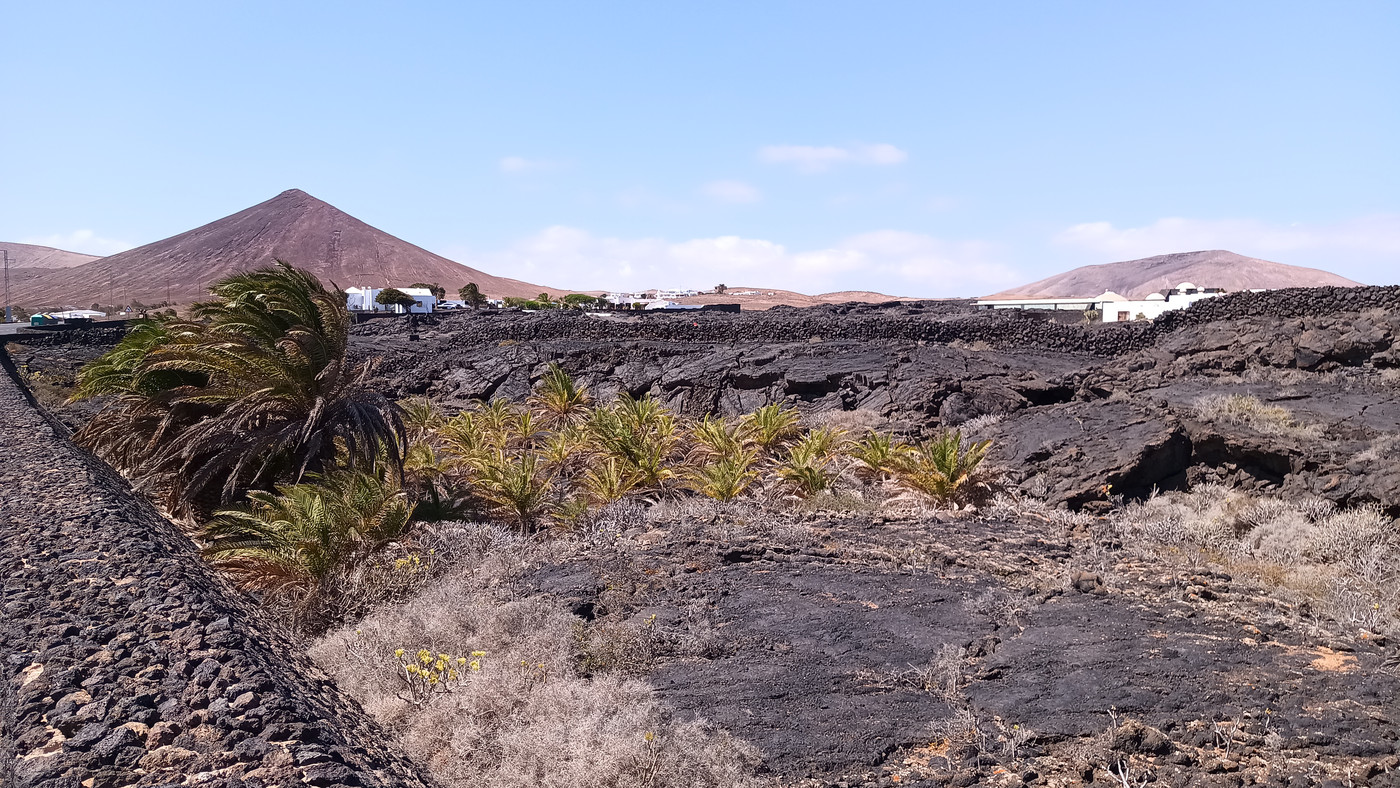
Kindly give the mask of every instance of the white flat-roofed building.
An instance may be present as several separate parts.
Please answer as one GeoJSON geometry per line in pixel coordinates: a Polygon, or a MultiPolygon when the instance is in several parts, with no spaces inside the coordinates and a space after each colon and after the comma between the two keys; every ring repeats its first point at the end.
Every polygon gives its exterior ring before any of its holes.
{"type": "Polygon", "coordinates": [[[402,306],[380,304],[375,299],[385,288],[361,287],[346,288],[347,308],[352,311],[410,313],[432,313],[436,304],[436,299],[431,290],[424,288],[402,287],[397,289],[415,299],[416,304],[406,309],[402,306]]]}
{"type": "Polygon", "coordinates": [[[1164,293],[1152,293],[1142,299],[1130,299],[1109,290],[1096,297],[1044,298],[1039,297],[979,299],[974,306],[981,309],[1011,309],[1057,311],[1099,311],[1102,322],[1126,322],[1142,319],[1154,319],[1167,312],[1186,308],[1198,301],[1219,296],[1225,292],[1222,288],[1203,288],[1185,281],[1164,293]]]}

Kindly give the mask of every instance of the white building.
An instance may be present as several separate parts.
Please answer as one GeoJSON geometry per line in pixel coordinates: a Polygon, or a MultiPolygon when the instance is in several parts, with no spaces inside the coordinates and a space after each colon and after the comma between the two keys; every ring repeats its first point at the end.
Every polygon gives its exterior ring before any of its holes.
{"type": "Polygon", "coordinates": [[[379,304],[375,299],[386,288],[360,287],[346,288],[347,308],[353,311],[412,313],[432,313],[437,301],[430,289],[405,287],[396,289],[414,298],[417,303],[406,310],[403,306],[379,304]]]}
{"type": "Polygon", "coordinates": [[[1198,301],[1223,295],[1224,291],[1220,288],[1202,288],[1190,282],[1182,282],[1165,294],[1159,293],[1151,293],[1142,300],[1124,300],[1104,303],[1101,308],[1102,322],[1125,322],[1141,319],[1152,320],[1169,311],[1184,309],[1198,301]]]}
{"type": "Polygon", "coordinates": [[[1060,311],[1079,311],[1098,310],[1103,322],[1126,322],[1139,319],[1153,319],[1168,311],[1186,308],[1197,301],[1218,296],[1225,292],[1220,288],[1202,288],[1190,282],[1184,282],[1164,293],[1153,293],[1141,300],[1133,300],[1109,290],[1096,297],[1050,298],[1013,298],[979,299],[974,306],[981,309],[1010,309],[1060,311]]]}
{"type": "Polygon", "coordinates": [[[629,305],[635,303],[644,303],[653,299],[647,292],[616,292],[614,293],[608,293],[603,296],[609,303],[620,305],[629,305]]]}
{"type": "Polygon", "coordinates": [[[699,294],[698,290],[688,289],[661,289],[656,292],[657,299],[673,299],[678,298],[693,297],[699,294]]]}

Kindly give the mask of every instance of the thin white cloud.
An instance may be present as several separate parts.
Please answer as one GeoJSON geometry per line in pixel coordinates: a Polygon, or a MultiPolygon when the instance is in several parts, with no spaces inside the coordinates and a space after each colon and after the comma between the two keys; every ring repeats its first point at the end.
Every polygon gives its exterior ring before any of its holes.
{"type": "Polygon", "coordinates": [[[706,184],[701,188],[702,193],[711,198],[721,202],[741,204],[758,202],[762,197],[761,192],[755,187],[742,181],[730,180],[717,180],[706,184]]]}
{"type": "Polygon", "coordinates": [[[1138,258],[1176,252],[1221,249],[1285,263],[1320,267],[1364,280],[1394,282],[1400,273],[1400,214],[1378,214],[1330,224],[1277,224],[1249,219],[1210,220],[1168,217],[1142,227],[1119,228],[1109,222],[1093,222],[1074,225],[1055,235],[1054,242],[1093,251],[1117,260],[1138,258]]]}
{"type": "Polygon", "coordinates": [[[134,248],[135,244],[120,240],[101,237],[90,229],[80,229],[66,234],[56,234],[45,236],[37,236],[21,239],[20,243],[46,246],[70,251],[102,256],[106,256],[134,248]]]}
{"type": "Polygon", "coordinates": [[[979,295],[1019,283],[1024,277],[997,261],[998,250],[985,242],[952,242],[917,233],[885,229],[852,236],[824,249],[794,250],[771,240],[726,236],[672,242],[663,239],[599,237],[579,228],[554,226],[498,252],[478,253],[448,250],[448,256],[485,271],[550,286],[590,290],[665,287],[709,287],[719,283],[820,293],[841,290],[872,290],[898,295],[925,296],[979,295]]]}
{"type": "Polygon", "coordinates": [[[558,165],[554,162],[542,159],[533,159],[517,156],[508,156],[500,159],[498,165],[501,172],[509,174],[519,174],[552,169],[558,165]]]}
{"type": "Polygon", "coordinates": [[[790,164],[800,172],[811,173],[823,172],[838,164],[893,165],[902,163],[908,159],[908,153],[890,143],[844,146],[770,145],[759,148],[758,155],[759,161],[772,164],[790,164]]]}

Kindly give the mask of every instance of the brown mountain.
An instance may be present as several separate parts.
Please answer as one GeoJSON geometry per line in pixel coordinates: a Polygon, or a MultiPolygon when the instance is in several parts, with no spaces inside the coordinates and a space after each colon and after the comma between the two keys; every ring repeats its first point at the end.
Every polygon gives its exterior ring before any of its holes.
{"type": "MultiPolygon", "coordinates": [[[[48,276],[62,269],[76,267],[100,259],[96,256],[37,245],[7,242],[0,242],[0,249],[8,251],[10,269],[8,273],[9,291],[16,296],[20,295],[30,283],[48,276]]],[[[0,292],[0,300],[5,295],[0,292]]]]}
{"type": "Polygon", "coordinates": [[[1327,271],[1284,264],[1243,256],[1223,249],[1170,254],[1128,261],[1080,267],[1042,280],[994,294],[988,298],[1058,297],[1093,297],[1109,290],[1131,298],[1142,298],[1153,292],[1164,292],[1182,282],[1190,282],[1201,287],[1222,288],[1228,291],[1324,286],[1356,286],[1360,284],[1327,271]]]}
{"type": "Polygon", "coordinates": [[[9,263],[12,270],[16,268],[38,268],[53,269],[74,267],[97,260],[98,256],[63,250],[51,247],[20,243],[0,242],[0,250],[7,250],[9,254],[9,263]]]}
{"type": "Polygon", "coordinates": [[[186,303],[207,297],[207,285],[234,272],[270,264],[278,259],[313,272],[323,281],[344,287],[393,285],[404,286],[417,282],[441,283],[453,295],[460,286],[474,281],[488,297],[530,297],[546,291],[555,296],[568,292],[484,273],[435,254],[375,228],[296,188],[245,210],[181,234],[62,271],[52,271],[11,288],[15,304],[44,308],[97,303],[186,303]]]}

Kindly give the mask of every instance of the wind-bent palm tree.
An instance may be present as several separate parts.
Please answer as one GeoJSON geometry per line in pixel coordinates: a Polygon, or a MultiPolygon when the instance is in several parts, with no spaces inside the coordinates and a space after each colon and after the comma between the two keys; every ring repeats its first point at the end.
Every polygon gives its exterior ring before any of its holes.
{"type": "Polygon", "coordinates": [[[352,366],[346,358],[349,318],[343,293],[325,288],[314,275],[279,262],[276,266],[235,274],[211,287],[215,300],[194,304],[190,320],[167,318],[138,325],[117,347],[80,372],[77,400],[107,394],[115,399],[74,437],[137,482],[161,493],[170,508],[183,515],[208,508],[215,493],[224,504],[237,499],[244,491],[300,481],[307,473],[328,469],[338,457],[349,467],[373,465],[382,453],[396,475],[401,469],[405,435],[398,406],[363,384],[371,365],[352,366]]]}

